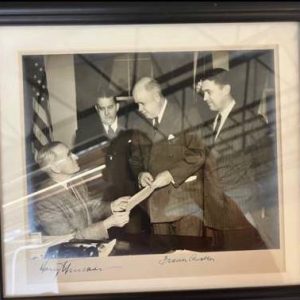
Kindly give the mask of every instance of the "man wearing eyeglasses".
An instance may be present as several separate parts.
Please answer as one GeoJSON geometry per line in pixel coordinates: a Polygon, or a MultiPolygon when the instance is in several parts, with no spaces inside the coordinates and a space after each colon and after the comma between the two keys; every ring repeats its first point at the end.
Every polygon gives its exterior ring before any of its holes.
{"type": "Polygon", "coordinates": [[[71,152],[67,146],[60,142],[52,142],[41,149],[38,154],[37,160],[43,171],[47,173],[49,178],[42,186],[38,192],[34,202],[35,220],[43,234],[54,236],[73,234],[73,237],[79,239],[89,239],[102,240],[108,238],[108,230],[112,227],[123,227],[129,220],[129,214],[126,210],[129,197],[124,197],[109,203],[105,202],[100,199],[90,199],[87,188],[82,178],[76,175],[79,171],[76,155],[71,152]]]}

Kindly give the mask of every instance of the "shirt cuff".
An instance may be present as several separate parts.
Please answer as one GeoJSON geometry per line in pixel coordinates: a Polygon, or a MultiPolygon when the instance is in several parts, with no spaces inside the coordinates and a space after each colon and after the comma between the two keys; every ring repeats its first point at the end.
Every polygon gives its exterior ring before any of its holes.
{"type": "Polygon", "coordinates": [[[174,186],[175,184],[175,182],[173,176],[170,171],[168,171],[171,177],[171,182],[174,186]]]}

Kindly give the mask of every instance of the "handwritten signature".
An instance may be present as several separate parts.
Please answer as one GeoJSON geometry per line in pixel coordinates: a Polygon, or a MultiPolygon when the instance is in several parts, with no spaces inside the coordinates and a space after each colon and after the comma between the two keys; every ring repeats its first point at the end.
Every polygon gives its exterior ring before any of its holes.
{"type": "Polygon", "coordinates": [[[99,267],[91,266],[75,267],[73,266],[71,261],[68,260],[61,262],[58,263],[54,266],[49,265],[49,261],[47,260],[42,263],[39,270],[43,273],[54,273],[55,277],[56,277],[61,274],[68,275],[66,274],[75,273],[96,272],[101,272],[104,270],[103,269],[99,267]]]}
{"type": "Polygon", "coordinates": [[[160,265],[164,265],[178,263],[186,263],[205,262],[213,262],[216,260],[212,257],[207,255],[203,256],[197,254],[193,254],[193,255],[185,257],[177,258],[171,257],[167,255],[165,255],[163,259],[159,260],[158,262],[160,265]]]}

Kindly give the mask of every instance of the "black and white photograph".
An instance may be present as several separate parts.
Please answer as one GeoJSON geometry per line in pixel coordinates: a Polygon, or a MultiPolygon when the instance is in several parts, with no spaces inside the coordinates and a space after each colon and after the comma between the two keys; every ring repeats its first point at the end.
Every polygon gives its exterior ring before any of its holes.
{"type": "Polygon", "coordinates": [[[1,156],[1,234],[4,294],[10,297],[74,296],[139,293],[193,291],[212,291],[235,288],[259,288],[299,283],[299,253],[300,204],[297,200],[299,188],[299,145],[294,133],[299,126],[299,74],[298,27],[294,23],[276,24],[267,22],[255,24],[190,24],[91,26],[49,26],[0,28],[0,98],[6,100],[0,102],[1,156]]]}
{"type": "MultiPolygon", "coordinates": [[[[69,249],[65,243],[55,247],[55,255],[81,255],[81,251],[71,250],[78,240],[87,243],[96,241],[102,244],[117,239],[110,255],[119,255],[169,253],[176,250],[211,251],[274,249],[280,248],[279,222],[279,205],[277,181],[275,88],[274,83],[274,49],[259,50],[235,50],[180,52],[77,54],[71,55],[26,55],[22,57],[23,65],[27,139],[26,145],[28,185],[31,192],[29,216],[33,233],[39,233],[44,237],[71,235],[69,249]]],[[[84,257],[86,248],[81,248],[84,257]]]]}

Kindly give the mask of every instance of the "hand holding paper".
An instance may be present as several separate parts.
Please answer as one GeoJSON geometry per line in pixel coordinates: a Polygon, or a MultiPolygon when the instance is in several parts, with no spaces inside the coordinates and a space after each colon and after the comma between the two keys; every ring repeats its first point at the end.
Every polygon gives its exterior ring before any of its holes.
{"type": "Polygon", "coordinates": [[[140,174],[149,174],[151,177],[153,182],[150,184],[145,186],[144,188],[129,199],[128,204],[126,210],[129,211],[135,207],[137,205],[149,197],[155,189],[165,186],[169,184],[174,181],[172,176],[169,171],[164,171],[160,173],[159,173],[153,181],[151,174],[146,172],[140,174]]]}
{"type": "Polygon", "coordinates": [[[129,222],[129,211],[126,211],[122,212],[116,212],[114,213],[109,217],[103,221],[103,223],[106,229],[108,229],[112,227],[122,227],[129,222]]]}
{"type": "Polygon", "coordinates": [[[125,197],[121,197],[111,203],[111,209],[113,213],[118,212],[125,211],[127,208],[128,202],[130,198],[130,196],[123,196],[125,197]]]}
{"type": "Polygon", "coordinates": [[[138,177],[138,182],[141,187],[151,186],[150,185],[152,184],[153,180],[153,179],[152,175],[148,172],[141,172],[138,177]]]}
{"type": "Polygon", "coordinates": [[[152,184],[152,186],[154,189],[163,187],[173,182],[174,182],[173,178],[169,171],[166,170],[158,174],[152,184]]]}
{"type": "Polygon", "coordinates": [[[154,190],[154,187],[150,186],[148,186],[146,187],[131,197],[128,203],[127,207],[127,211],[129,211],[135,207],[137,205],[149,197],[154,190]]]}

